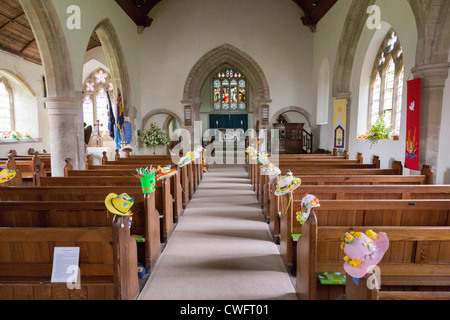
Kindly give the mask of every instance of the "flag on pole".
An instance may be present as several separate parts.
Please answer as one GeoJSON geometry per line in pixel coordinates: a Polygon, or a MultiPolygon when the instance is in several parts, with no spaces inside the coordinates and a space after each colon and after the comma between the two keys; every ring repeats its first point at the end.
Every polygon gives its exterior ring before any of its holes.
{"type": "Polygon", "coordinates": [[[407,126],[406,130],[407,135],[406,148],[406,154],[405,167],[409,169],[418,171],[419,167],[420,127],[421,87],[421,79],[419,78],[407,82],[407,126]]]}
{"type": "Polygon", "coordinates": [[[115,139],[115,125],[116,121],[114,116],[113,109],[109,93],[107,90],[108,106],[108,116],[109,120],[108,121],[108,126],[109,134],[111,138],[115,139]]]}
{"type": "Polygon", "coordinates": [[[117,114],[117,120],[115,134],[116,149],[120,150],[122,141],[124,125],[125,121],[124,116],[124,112],[123,105],[122,96],[119,89],[118,93],[117,104],[117,111],[116,116],[117,114]]]}
{"type": "Polygon", "coordinates": [[[118,93],[117,110],[117,125],[122,136],[123,136],[124,127],[125,121],[124,116],[124,112],[122,96],[119,89],[118,93]]]}

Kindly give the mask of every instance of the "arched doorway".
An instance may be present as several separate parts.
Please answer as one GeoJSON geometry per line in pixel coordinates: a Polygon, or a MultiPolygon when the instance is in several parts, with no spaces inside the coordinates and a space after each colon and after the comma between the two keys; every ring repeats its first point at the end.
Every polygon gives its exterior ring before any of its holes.
{"type": "MultiPolygon", "coordinates": [[[[206,128],[211,128],[209,114],[223,115],[233,113],[236,115],[249,115],[248,124],[248,128],[255,128],[259,123],[259,128],[264,128],[269,124],[268,119],[263,119],[263,109],[267,111],[271,102],[268,83],[263,71],[252,57],[232,45],[225,44],[210,51],[200,58],[191,70],[186,81],[182,104],[190,109],[192,113],[192,123],[184,126],[193,134],[195,120],[206,124],[206,128]],[[214,80],[218,73],[226,72],[226,70],[232,70],[241,74],[245,78],[247,91],[251,92],[250,105],[246,105],[246,110],[239,111],[239,103],[236,110],[231,111],[231,105],[229,105],[228,110],[223,108],[214,110],[214,80]],[[209,105],[204,102],[210,99],[209,105]],[[211,92],[205,97],[205,92],[211,92]]],[[[235,122],[238,124],[246,120],[243,118],[235,122]]],[[[231,83],[234,77],[227,77],[231,83]]],[[[232,125],[234,127],[239,128],[239,125],[232,125]]],[[[230,85],[229,90],[230,94],[232,89],[230,85]]],[[[238,86],[240,81],[236,78],[238,86]]],[[[227,78],[225,73],[223,79],[227,78]]],[[[221,90],[224,87],[222,82],[221,90]]]]}

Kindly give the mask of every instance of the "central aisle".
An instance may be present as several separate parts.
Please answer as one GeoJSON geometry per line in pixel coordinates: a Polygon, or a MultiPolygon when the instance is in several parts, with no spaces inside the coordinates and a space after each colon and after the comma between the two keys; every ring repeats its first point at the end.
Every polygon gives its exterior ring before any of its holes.
{"type": "Polygon", "coordinates": [[[236,165],[232,166],[218,166],[210,168],[210,172],[206,173],[194,197],[186,209],[183,216],[140,295],[139,300],[259,300],[296,299],[295,290],[282,262],[278,249],[272,240],[246,171],[243,166],[236,165]]]}

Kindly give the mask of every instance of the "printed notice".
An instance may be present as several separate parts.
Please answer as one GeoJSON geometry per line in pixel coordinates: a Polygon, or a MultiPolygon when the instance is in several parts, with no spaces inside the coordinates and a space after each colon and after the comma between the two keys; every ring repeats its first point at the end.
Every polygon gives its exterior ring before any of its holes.
{"type": "Polygon", "coordinates": [[[54,283],[67,283],[67,282],[78,278],[80,247],[56,247],[54,250],[54,254],[52,274],[51,282],[54,283]]]}

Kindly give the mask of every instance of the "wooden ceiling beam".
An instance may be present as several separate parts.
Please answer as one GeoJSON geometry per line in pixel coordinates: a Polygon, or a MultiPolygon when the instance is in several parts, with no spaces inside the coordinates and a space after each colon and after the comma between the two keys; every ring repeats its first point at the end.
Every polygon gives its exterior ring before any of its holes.
{"type": "Polygon", "coordinates": [[[3,16],[8,19],[9,19],[9,21],[5,23],[1,26],[0,27],[0,32],[7,28],[9,25],[15,22],[16,22],[16,20],[24,15],[24,12],[22,12],[22,13],[12,18],[8,17],[3,14],[0,14],[3,16]]]}

